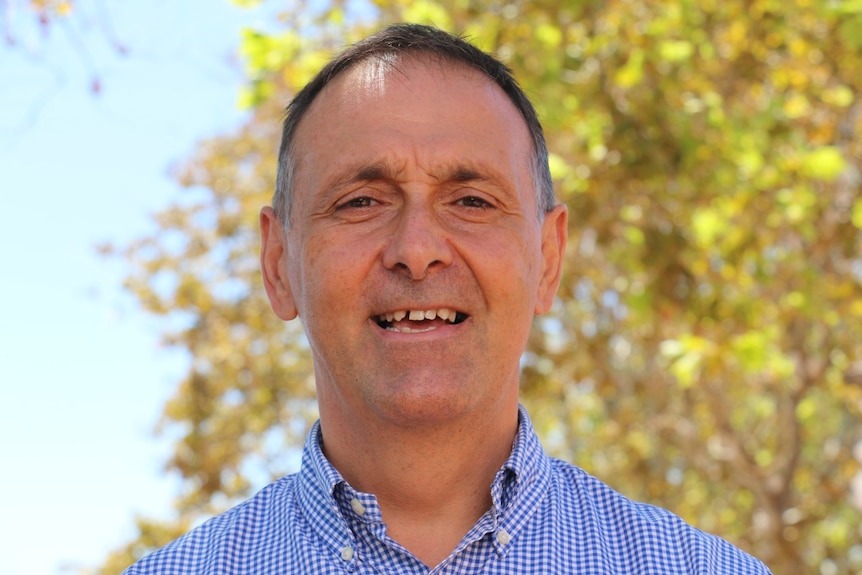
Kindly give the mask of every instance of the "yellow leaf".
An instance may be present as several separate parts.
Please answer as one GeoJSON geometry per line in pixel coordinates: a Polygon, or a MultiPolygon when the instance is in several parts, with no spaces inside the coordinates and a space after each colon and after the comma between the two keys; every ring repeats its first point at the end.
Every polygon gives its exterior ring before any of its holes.
{"type": "Polygon", "coordinates": [[[557,154],[551,153],[548,156],[548,161],[551,174],[554,180],[560,180],[566,178],[571,172],[571,168],[563,157],[557,154]]]}
{"type": "Polygon", "coordinates": [[[856,199],[853,204],[851,214],[851,221],[856,228],[862,229],[862,199],[856,199]]]}
{"type": "Polygon", "coordinates": [[[688,389],[692,387],[700,372],[703,358],[699,355],[689,353],[681,357],[672,363],[670,370],[677,380],[681,388],[688,389]]]}
{"type": "Polygon", "coordinates": [[[692,387],[699,375],[705,358],[713,356],[715,352],[715,344],[708,340],[694,335],[687,334],[682,336],[677,340],[665,340],[660,345],[660,354],[670,360],[669,371],[677,379],[678,385],[684,389],[692,387]]]}
{"type": "Polygon", "coordinates": [[[659,50],[662,59],[669,62],[677,63],[690,59],[694,51],[693,45],[687,41],[676,40],[674,41],[669,40],[661,43],[659,50]]]}
{"type": "Polygon", "coordinates": [[[799,309],[803,308],[806,303],[806,298],[804,294],[798,291],[792,291],[784,296],[782,299],[782,304],[788,307],[795,309],[799,309]]]}
{"type": "Polygon", "coordinates": [[[788,118],[795,119],[800,118],[806,115],[810,112],[811,108],[810,104],[805,96],[797,93],[789,97],[784,103],[783,109],[788,118]]]}
{"type": "Polygon", "coordinates": [[[695,212],[692,219],[692,227],[696,242],[702,247],[708,248],[714,244],[719,235],[723,232],[726,227],[727,223],[715,209],[711,208],[705,208],[695,212]]]}
{"type": "Polygon", "coordinates": [[[403,14],[406,21],[424,24],[433,25],[445,30],[451,30],[453,26],[453,22],[447,11],[438,3],[426,0],[420,0],[409,4],[405,9],[403,14]]]}
{"type": "Polygon", "coordinates": [[[748,149],[743,151],[737,156],[736,161],[741,173],[746,176],[750,176],[759,172],[763,167],[765,163],[763,156],[757,149],[748,149]]]}
{"type": "Polygon", "coordinates": [[[562,43],[563,37],[560,27],[546,23],[538,26],[535,31],[535,38],[547,48],[556,48],[562,43]]]}
{"type": "Polygon", "coordinates": [[[734,338],[731,342],[731,348],[740,364],[745,371],[752,372],[756,372],[762,369],[766,363],[769,352],[769,341],[767,336],[764,332],[758,331],[750,331],[734,338]]]}
{"type": "Polygon", "coordinates": [[[627,226],[624,231],[624,235],[628,242],[634,245],[638,245],[639,246],[645,244],[645,237],[643,231],[639,228],[635,226],[627,226]]]}
{"type": "Polygon", "coordinates": [[[755,461],[759,466],[764,467],[769,466],[772,462],[774,457],[772,452],[767,449],[761,449],[756,452],[755,457],[755,461]]]}
{"type": "Polygon", "coordinates": [[[808,422],[819,412],[816,400],[812,396],[807,396],[799,402],[796,408],[796,414],[800,421],[804,423],[808,422]]]}
{"type": "Polygon", "coordinates": [[[55,10],[57,15],[62,17],[70,15],[72,12],[74,7],[73,2],[69,1],[64,1],[58,3],[55,10]]]}
{"type": "Polygon", "coordinates": [[[640,83],[643,77],[643,67],[644,55],[643,51],[639,49],[635,49],[631,53],[625,65],[616,72],[614,79],[617,85],[623,88],[630,88],[640,83]]]}
{"type": "Polygon", "coordinates": [[[643,211],[640,205],[630,204],[623,207],[620,211],[620,216],[624,221],[629,222],[637,222],[642,220],[643,216],[643,211]]]}
{"type": "Polygon", "coordinates": [[[846,167],[846,162],[841,152],[837,147],[831,146],[825,146],[813,150],[803,157],[801,169],[802,173],[807,176],[816,179],[831,181],[835,179],[843,172],[846,167]]]}
{"type": "Polygon", "coordinates": [[[826,103],[840,107],[847,107],[854,101],[855,97],[853,91],[846,86],[841,85],[824,91],[823,95],[823,99],[826,103]]]}

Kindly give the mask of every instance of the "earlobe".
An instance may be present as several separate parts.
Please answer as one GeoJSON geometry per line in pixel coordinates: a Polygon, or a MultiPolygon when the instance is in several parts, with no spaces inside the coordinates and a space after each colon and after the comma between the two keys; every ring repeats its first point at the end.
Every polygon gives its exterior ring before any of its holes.
{"type": "Polygon", "coordinates": [[[567,206],[560,204],[546,214],[542,226],[542,270],[539,283],[534,313],[538,315],[548,312],[552,306],[561,277],[561,272],[567,239],[567,206]]]}
{"type": "Polygon", "coordinates": [[[267,206],[262,209],[260,214],[261,248],[260,260],[263,283],[272,308],[276,315],[281,319],[287,321],[294,319],[298,314],[288,277],[286,257],[287,251],[287,238],[283,225],[271,207],[267,206]]]}

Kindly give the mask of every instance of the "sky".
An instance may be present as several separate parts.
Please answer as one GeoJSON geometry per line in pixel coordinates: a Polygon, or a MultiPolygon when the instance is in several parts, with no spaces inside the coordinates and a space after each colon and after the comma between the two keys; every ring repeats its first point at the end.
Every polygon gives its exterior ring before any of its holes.
{"type": "Polygon", "coordinates": [[[50,26],[43,34],[25,12],[0,14],[0,25],[17,40],[0,48],[0,313],[0,575],[65,575],[98,565],[110,550],[130,540],[136,514],[167,518],[178,481],[162,472],[171,445],[153,433],[162,405],[186,367],[186,357],[159,345],[159,323],[142,312],[122,289],[123,265],[97,255],[96,246],[106,241],[121,246],[153,229],[150,216],[182,196],[183,190],[171,179],[170,168],[191,156],[197,142],[239,126],[245,114],[235,105],[243,77],[238,50],[241,27],[267,24],[261,11],[239,9],[225,0],[128,0],[121,2],[78,0],[74,26],[50,26]]]}

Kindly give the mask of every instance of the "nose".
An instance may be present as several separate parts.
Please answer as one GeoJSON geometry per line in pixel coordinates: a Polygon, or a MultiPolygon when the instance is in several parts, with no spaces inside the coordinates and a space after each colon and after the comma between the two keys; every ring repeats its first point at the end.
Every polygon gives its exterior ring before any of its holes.
{"type": "Polygon", "coordinates": [[[394,233],[383,254],[383,263],[386,268],[404,274],[412,280],[424,279],[433,268],[444,268],[452,264],[453,252],[444,226],[430,206],[406,205],[397,221],[394,233]]]}

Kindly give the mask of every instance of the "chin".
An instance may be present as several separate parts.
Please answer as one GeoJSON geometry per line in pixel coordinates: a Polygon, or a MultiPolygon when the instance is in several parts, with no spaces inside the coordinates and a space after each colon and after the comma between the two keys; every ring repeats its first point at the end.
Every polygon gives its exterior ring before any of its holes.
{"type": "Polygon", "coordinates": [[[476,397],[458,390],[444,390],[438,384],[434,390],[411,389],[409,393],[396,393],[377,398],[372,404],[372,408],[382,420],[400,427],[424,427],[451,424],[474,415],[481,407],[482,402],[476,397]]]}

